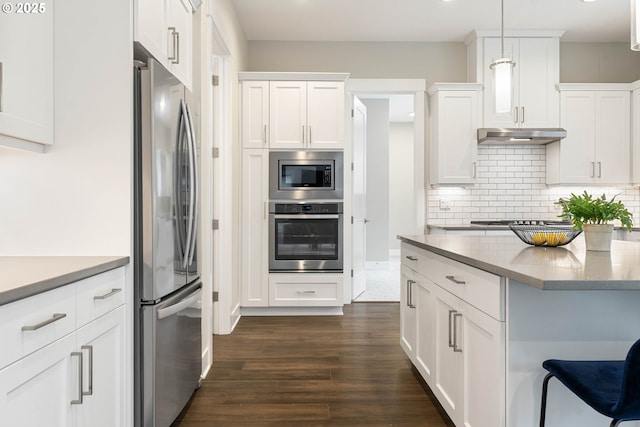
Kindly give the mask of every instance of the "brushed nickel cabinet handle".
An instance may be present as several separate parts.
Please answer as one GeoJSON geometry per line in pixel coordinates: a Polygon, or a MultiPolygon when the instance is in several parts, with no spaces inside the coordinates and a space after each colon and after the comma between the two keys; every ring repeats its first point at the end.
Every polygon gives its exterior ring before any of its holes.
{"type": "Polygon", "coordinates": [[[176,49],[176,59],[171,63],[175,64],[179,64],[180,62],[180,39],[179,41],[180,33],[178,32],[175,33],[175,37],[176,43],[175,41],[176,49]]]}
{"type": "Polygon", "coordinates": [[[172,61],[172,62],[176,60],[176,53],[177,49],[176,44],[176,39],[175,35],[177,34],[176,29],[175,27],[168,27],[168,29],[171,33],[172,43],[172,55],[167,58],[168,60],[172,61]]]}
{"type": "Polygon", "coordinates": [[[524,123],[525,121],[525,107],[521,107],[521,123],[524,123]]]}
{"type": "Polygon", "coordinates": [[[518,114],[518,107],[514,107],[514,122],[516,125],[519,121],[518,114]]]}
{"type": "Polygon", "coordinates": [[[122,289],[118,288],[112,288],[112,290],[106,294],[92,297],[95,300],[102,300],[107,299],[118,293],[122,291],[122,289]]]}
{"type": "Polygon", "coordinates": [[[53,323],[66,317],[66,313],[55,313],[52,318],[46,320],[34,325],[23,326],[22,329],[24,331],[34,331],[53,323]]]}
{"type": "Polygon", "coordinates": [[[305,127],[306,126],[302,125],[302,144],[305,145],[306,145],[306,140],[305,127]]]}
{"type": "Polygon", "coordinates": [[[413,280],[409,280],[407,281],[408,291],[408,304],[409,308],[414,308],[416,307],[413,302],[413,284],[417,283],[413,280]]]}
{"type": "Polygon", "coordinates": [[[91,345],[83,345],[82,347],[81,345],[81,350],[88,350],[89,359],[88,364],[89,362],[88,370],[89,374],[89,378],[88,391],[86,391],[82,390],[82,395],[92,395],[93,385],[93,346],[91,345]]]}
{"type": "Polygon", "coordinates": [[[591,162],[591,178],[595,178],[595,162],[591,162]]]}
{"type": "Polygon", "coordinates": [[[456,319],[463,316],[462,315],[461,313],[455,313],[453,316],[453,351],[456,352],[462,352],[462,348],[458,346],[457,325],[457,323],[456,319]]]}
{"type": "Polygon", "coordinates": [[[602,176],[602,171],[601,162],[598,162],[598,178],[601,178],[602,176]]]}
{"type": "Polygon", "coordinates": [[[308,126],[309,139],[308,140],[310,146],[312,143],[312,132],[311,125],[308,126]]]}
{"type": "Polygon", "coordinates": [[[71,400],[70,404],[83,404],[83,392],[82,388],[83,384],[83,352],[72,352],[71,357],[77,356],[78,358],[78,399],[71,400]]]}
{"type": "Polygon", "coordinates": [[[263,133],[264,137],[263,144],[267,144],[267,126],[265,123],[263,133]]]}
{"type": "Polygon", "coordinates": [[[457,284],[465,284],[467,283],[463,280],[459,280],[455,278],[456,277],[452,275],[448,275],[444,277],[448,278],[447,279],[457,284]]]}
{"type": "Polygon", "coordinates": [[[452,315],[458,312],[455,310],[449,310],[448,315],[448,345],[450,348],[454,348],[454,342],[452,336],[452,315]]]}
{"type": "Polygon", "coordinates": [[[314,290],[298,290],[297,293],[300,294],[314,294],[317,292],[314,290]]]}
{"type": "Polygon", "coordinates": [[[416,257],[407,255],[406,258],[412,261],[417,261],[418,259],[416,257]]]}

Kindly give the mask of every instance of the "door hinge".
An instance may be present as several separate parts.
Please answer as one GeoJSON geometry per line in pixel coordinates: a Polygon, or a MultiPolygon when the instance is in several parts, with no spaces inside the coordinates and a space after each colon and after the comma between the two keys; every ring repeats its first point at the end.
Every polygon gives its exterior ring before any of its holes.
{"type": "Polygon", "coordinates": [[[351,116],[353,119],[354,115],[354,109],[351,109],[351,116]]]}
{"type": "Polygon", "coordinates": [[[219,228],[219,220],[215,219],[213,219],[212,222],[212,229],[214,230],[218,230],[219,228]]]}
{"type": "Polygon", "coordinates": [[[212,156],[215,160],[215,158],[219,158],[219,148],[217,147],[213,147],[212,150],[212,156]]]}
{"type": "Polygon", "coordinates": [[[351,171],[354,171],[354,162],[352,162],[351,165],[351,171]]]}
{"type": "Polygon", "coordinates": [[[219,86],[219,76],[215,75],[212,75],[212,84],[215,88],[215,86],[219,86]]]}
{"type": "Polygon", "coordinates": [[[350,274],[350,275],[353,279],[354,275],[354,271],[355,270],[351,269],[350,274]]]}
{"type": "Polygon", "coordinates": [[[354,218],[355,217],[351,216],[351,224],[354,224],[354,218]]]}
{"type": "Polygon", "coordinates": [[[212,301],[214,302],[218,302],[219,300],[219,293],[218,291],[214,291],[212,295],[212,301]]]}

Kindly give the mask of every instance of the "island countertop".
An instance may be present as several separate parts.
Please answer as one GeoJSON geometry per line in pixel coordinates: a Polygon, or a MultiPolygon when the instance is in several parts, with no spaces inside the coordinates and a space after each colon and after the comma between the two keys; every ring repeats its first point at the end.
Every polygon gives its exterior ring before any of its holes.
{"type": "Polygon", "coordinates": [[[582,234],[571,243],[561,247],[536,247],[527,245],[515,236],[420,235],[402,235],[397,237],[403,242],[500,276],[506,277],[543,290],[640,290],[640,243],[613,240],[610,252],[586,251],[582,234]]]}
{"type": "Polygon", "coordinates": [[[6,304],[44,292],[102,273],[129,263],[129,256],[0,256],[0,271],[3,277],[0,281],[0,305],[6,304]]]}

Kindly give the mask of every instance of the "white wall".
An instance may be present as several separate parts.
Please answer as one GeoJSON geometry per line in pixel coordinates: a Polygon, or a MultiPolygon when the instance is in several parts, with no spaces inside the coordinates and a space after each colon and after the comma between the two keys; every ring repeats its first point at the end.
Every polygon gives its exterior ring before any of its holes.
{"type": "Polygon", "coordinates": [[[400,242],[396,237],[400,234],[414,234],[415,214],[413,197],[414,193],[414,169],[413,164],[414,126],[413,122],[391,122],[389,128],[389,232],[388,236],[389,242],[389,249],[400,249],[400,242]]]}
{"type": "Polygon", "coordinates": [[[131,255],[132,189],[132,127],[132,58],[130,2],[125,0],[107,2],[67,0],[55,4],[54,56],[55,106],[55,145],[40,154],[0,147],[0,255],[131,255]]]}
{"type": "Polygon", "coordinates": [[[388,238],[389,228],[389,99],[361,99],[367,109],[366,173],[366,218],[370,221],[366,226],[366,262],[388,262],[389,248],[388,238]]]}

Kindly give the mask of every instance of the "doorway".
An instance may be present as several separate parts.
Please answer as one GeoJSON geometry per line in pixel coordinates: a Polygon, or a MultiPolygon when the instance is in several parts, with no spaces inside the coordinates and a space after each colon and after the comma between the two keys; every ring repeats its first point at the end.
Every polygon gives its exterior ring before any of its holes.
{"type": "Polygon", "coordinates": [[[415,93],[362,93],[354,96],[353,137],[353,217],[353,263],[354,267],[353,290],[353,302],[384,301],[400,301],[399,277],[400,273],[400,244],[396,236],[400,234],[414,234],[416,229],[415,173],[414,169],[415,139],[415,93]],[[365,119],[361,117],[363,108],[365,119]]]}

